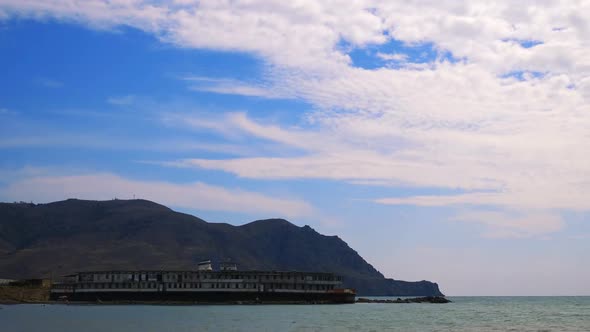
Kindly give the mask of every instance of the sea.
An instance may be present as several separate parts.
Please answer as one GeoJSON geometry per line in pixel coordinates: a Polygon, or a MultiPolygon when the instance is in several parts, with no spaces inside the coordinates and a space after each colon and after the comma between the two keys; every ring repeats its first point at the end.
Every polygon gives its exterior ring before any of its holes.
{"type": "Polygon", "coordinates": [[[52,332],[77,331],[127,331],[131,332],[168,331],[176,332],[189,331],[483,331],[590,331],[590,297],[448,297],[454,303],[442,304],[384,304],[372,303],[336,305],[100,305],[33,304],[0,305],[0,331],[5,332],[35,331],[52,332]]]}

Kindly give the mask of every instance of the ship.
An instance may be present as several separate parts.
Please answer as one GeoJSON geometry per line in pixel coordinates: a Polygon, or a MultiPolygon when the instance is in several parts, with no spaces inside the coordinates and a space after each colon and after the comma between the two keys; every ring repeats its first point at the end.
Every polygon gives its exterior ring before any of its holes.
{"type": "Polygon", "coordinates": [[[59,282],[53,283],[50,292],[50,299],[56,301],[102,303],[214,304],[294,304],[298,303],[333,304],[355,303],[356,290],[342,287],[342,277],[328,272],[275,271],[238,270],[235,263],[220,263],[220,270],[213,270],[211,260],[199,262],[197,270],[146,270],[124,271],[120,270],[100,271],[86,271],[64,276],[59,282]]]}

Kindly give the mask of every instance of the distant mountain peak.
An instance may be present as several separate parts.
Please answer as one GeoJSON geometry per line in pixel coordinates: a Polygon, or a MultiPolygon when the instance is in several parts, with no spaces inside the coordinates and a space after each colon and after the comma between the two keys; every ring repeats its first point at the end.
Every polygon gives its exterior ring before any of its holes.
{"type": "Polygon", "coordinates": [[[205,259],[219,260],[230,259],[244,269],[317,271],[332,272],[342,275],[346,286],[357,288],[361,295],[440,295],[437,285],[429,282],[409,282],[387,279],[338,237],[322,235],[308,226],[299,227],[284,219],[277,218],[259,220],[240,226],[218,223],[210,223],[193,216],[177,212],[157,203],[142,199],[94,201],[90,200],[69,199],[64,201],[36,205],[12,203],[0,203],[0,270],[3,278],[40,277],[60,275],[83,270],[134,269],[195,269],[198,261],[205,259]]]}
{"type": "Polygon", "coordinates": [[[242,226],[263,226],[261,225],[270,226],[287,226],[300,227],[292,223],[287,220],[280,218],[272,218],[270,219],[264,219],[253,221],[242,226]]]}
{"type": "Polygon", "coordinates": [[[35,204],[38,205],[55,205],[78,206],[85,206],[92,205],[104,207],[143,207],[159,209],[170,211],[172,211],[171,209],[165,206],[155,202],[149,200],[143,199],[120,199],[116,198],[109,200],[89,200],[73,198],[67,198],[69,199],[43,204],[35,204]]]}

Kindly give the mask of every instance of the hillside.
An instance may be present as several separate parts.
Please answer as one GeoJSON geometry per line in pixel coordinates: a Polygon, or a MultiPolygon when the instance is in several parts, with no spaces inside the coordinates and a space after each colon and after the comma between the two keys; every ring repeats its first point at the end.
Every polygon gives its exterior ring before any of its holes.
{"type": "Polygon", "coordinates": [[[346,286],[357,288],[359,295],[441,295],[437,284],[425,281],[409,282],[387,279],[337,236],[323,236],[308,226],[298,227],[283,219],[258,220],[241,226],[234,226],[222,223],[208,223],[194,216],[176,212],[164,206],[146,200],[87,201],[71,199],[47,204],[0,203],[0,277],[18,278],[55,276],[82,270],[127,269],[194,269],[197,261],[210,258],[214,261],[230,259],[238,263],[242,269],[255,269],[329,271],[343,275],[346,286]]]}

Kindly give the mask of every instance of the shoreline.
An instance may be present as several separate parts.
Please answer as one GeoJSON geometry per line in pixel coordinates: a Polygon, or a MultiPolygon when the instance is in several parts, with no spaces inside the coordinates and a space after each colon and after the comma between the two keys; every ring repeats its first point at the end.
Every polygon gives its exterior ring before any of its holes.
{"type": "Polygon", "coordinates": [[[452,303],[452,301],[443,296],[428,296],[424,297],[405,298],[389,299],[373,299],[360,297],[356,299],[355,303],[371,303],[392,304],[397,304],[420,303],[426,303],[439,304],[452,303]]]}
{"type": "Polygon", "coordinates": [[[421,303],[443,304],[453,302],[443,297],[415,297],[417,298],[379,299],[358,298],[354,303],[330,303],[299,301],[243,301],[221,302],[177,302],[155,301],[94,301],[90,302],[82,301],[13,301],[8,301],[0,300],[0,305],[38,304],[49,305],[94,305],[98,306],[107,305],[144,305],[167,306],[190,306],[213,305],[316,305],[320,304],[325,305],[360,304],[378,303],[376,304],[398,304],[421,303]]]}
{"type": "Polygon", "coordinates": [[[0,286],[0,305],[33,304],[51,305],[55,304],[76,305],[292,305],[321,304],[325,305],[336,304],[348,304],[381,303],[393,304],[398,303],[447,303],[452,302],[443,296],[429,296],[408,298],[386,299],[378,299],[362,297],[357,297],[354,302],[340,303],[322,300],[302,300],[296,299],[290,300],[286,299],[282,300],[255,300],[249,299],[245,300],[221,301],[184,301],[180,300],[175,301],[149,300],[118,300],[106,301],[102,300],[92,301],[84,301],[50,300],[50,289],[41,287],[5,286],[0,286]]]}

